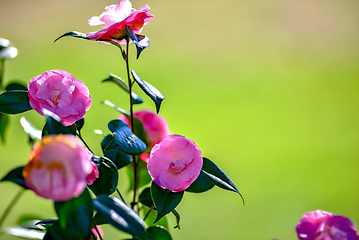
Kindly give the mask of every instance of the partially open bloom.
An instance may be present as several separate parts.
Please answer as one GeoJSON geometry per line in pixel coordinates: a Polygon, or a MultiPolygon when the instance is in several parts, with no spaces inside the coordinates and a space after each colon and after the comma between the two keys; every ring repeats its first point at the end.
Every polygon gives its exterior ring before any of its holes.
{"type": "Polygon", "coordinates": [[[200,173],[203,163],[202,155],[198,147],[192,140],[180,135],[170,135],[154,146],[151,152],[147,167],[150,175],[155,183],[162,188],[171,190],[173,192],[178,192],[186,189],[196,180],[200,173]]]}
{"type": "Polygon", "coordinates": [[[299,221],[296,227],[296,231],[300,240],[354,240],[358,239],[357,234],[356,226],[349,218],[320,210],[310,212],[306,213],[299,221]]]}
{"type": "Polygon", "coordinates": [[[101,25],[105,28],[97,32],[92,32],[85,35],[92,40],[109,40],[116,41],[122,44],[126,42],[125,38],[126,34],[125,26],[128,26],[135,34],[139,34],[142,32],[143,26],[149,22],[153,16],[152,14],[148,13],[149,9],[150,9],[148,5],[143,6],[138,10],[133,9],[130,0],[122,0],[119,4],[107,6],[105,11],[99,16],[93,17],[88,20],[88,24],[91,26],[97,26],[101,25]]]}
{"type": "Polygon", "coordinates": [[[46,109],[54,113],[60,117],[64,125],[67,126],[71,125],[75,122],[83,118],[86,112],[91,107],[92,100],[87,87],[84,83],[76,79],[68,72],[61,70],[52,70],[44,73],[44,74],[35,76],[28,84],[28,93],[31,107],[43,116],[43,109],[46,109]]]}
{"type": "MultiPolygon", "coordinates": [[[[168,128],[168,125],[165,119],[159,115],[154,112],[147,110],[143,110],[139,111],[133,113],[134,117],[138,119],[142,122],[144,129],[146,133],[146,139],[145,139],[148,145],[147,147],[151,148],[156,144],[160,143],[165,137],[171,134],[168,128]]],[[[121,115],[119,119],[125,122],[130,126],[130,123],[126,116],[122,115],[121,115]]]]}
{"type": "Polygon", "coordinates": [[[41,142],[34,146],[33,150],[29,154],[29,163],[23,167],[23,174],[26,185],[38,195],[42,197],[56,201],[66,201],[81,195],[87,184],[87,177],[93,171],[93,167],[91,159],[91,153],[83,146],[82,142],[73,135],[67,134],[69,135],[48,135],[43,137],[41,142]]]}

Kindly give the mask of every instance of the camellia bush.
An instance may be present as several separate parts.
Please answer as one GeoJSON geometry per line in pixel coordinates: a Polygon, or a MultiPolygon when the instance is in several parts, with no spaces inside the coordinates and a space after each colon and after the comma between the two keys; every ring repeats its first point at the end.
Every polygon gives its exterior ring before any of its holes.
{"type": "Polygon", "coordinates": [[[25,118],[21,117],[21,124],[33,145],[26,165],[12,169],[1,181],[11,181],[22,188],[6,210],[0,221],[0,227],[8,213],[25,189],[31,191],[39,196],[53,201],[57,219],[43,219],[32,224],[10,229],[8,233],[18,236],[42,239],[81,239],[104,239],[100,225],[109,224],[121,231],[132,235],[132,239],[172,239],[167,227],[166,216],[171,213],[176,220],[175,228],[180,228],[180,214],[175,210],[186,192],[200,193],[210,190],[215,186],[237,193],[242,197],[235,185],[222,169],[211,160],[204,157],[195,142],[181,135],[171,134],[165,119],[159,115],[161,104],[165,98],[158,89],[142,79],[135,71],[129,69],[129,50],[132,44],[136,47],[136,57],[139,58],[143,50],[150,45],[149,37],[141,35],[144,26],[148,24],[153,16],[146,5],[137,10],[133,9],[129,0],[122,0],[119,4],[108,6],[100,16],[92,17],[87,21],[90,26],[102,26],[102,30],[85,34],[73,31],[61,35],[55,42],[66,36],[94,41],[118,48],[126,66],[125,80],[111,73],[103,82],[112,82],[129,95],[130,103],[127,111],[104,99],[98,99],[121,113],[120,117],[109,122],[108,127],[111,134],[94,131],[105,136],[101,142],[102,153],[94,153],[87,145],[81,134],[81,130],[85,123],[86,112],[90,109],[93,100],[85,83],[77,79],[70,73],[64,70],[50,70],[33,77],[25,87],[19,83],[11,83],[4,87],[2,79],[5,59],[16,57],[17,51],[8,40],[3,39],[1,53],[0,137],[4,140],[10,114],[19,114],[33,109],[45,118],[46,122],[42,129],[37,129],[25,118]],[[127,169],[132,197],[132,201],[126,202],[118,189],[118,171],[121,167],[127,169]],[[133,105],[145,102],[131,90],[136,83],[154,104],[154,111],[148,110],[133,111],[133,105]]]}
{"type": "MultiPolygon", "coordinates": [[[[142,79],[136,72],[129,67],[129,50],[131,46],[135,47],[137,60],[150,43],[149,38],[141,34],[144,26],[148,24],[153,16],[146,5],[137,10],[133,9],[129,0],[122,0],[119,4],[107,6],[104,13],[88,20],[90,26],[102,26],[101,30],[85,34],[77,31],[68,32],[57,38],[55,42],[66,36],[107,44],[118,49],[123,58],[126,69],[123,79],[111,73],[101,82],[111,82],[117,85],[122,93],[128,94],[130,105],[125,107],[127,111],[104,99],[92,99],[90,91],[84,82],[78,80],[70,73],[64,70],[50,70],[33,77],[26,86],[13,82],[3,86],[4,60],[16,57],[18,51],[7,39],[0,39],[0,138],[4,143],[10,114],[20,114],[26,111],[34,110],[46,119],[43,129],[37,129],[23,116],[19,122],[29,137],[32,149],[28,156],[28,164],[11,169],[1,180],[15,183],[21,188],[0,217],[0,229],[8,214],[25,191],[32,191],[40,197],[52,200],[57,219],[29,219],[16,227],[7,228],[4,234],[33,239],[77,240],[106,239],[106,234],[102,232],[101,225],[108,224],[136,239],[149,240],[172,240],[168,227],[180,229],[180,215],[176,208],[180,203],[186,192],[201,193],[210,190],[215,186],[237,193],[244,200],[237,188],[228,176],[215,162],[204,156],[194,141],[183,136],[171,134],[165,119],[159,115],[162,102],[165,98],[158,89],[142,79]],[[97,154],[91,150],[82,136],[81,131],[85,123],[86,113],[90,108],[93,101],[101,101],[121,113],[120,117],[107,123],[110,135],[96,129],[94,132],[104,136],[100,144],[102,152],[97,154]],[[126,202],[118,188],[118,169],[126,168],[131,196],[131,200],[126,202]],[[132,89],[134,84],[138,85],[154,104],[154,110],[133,111],[133,106],[145,102],[132,89]],[[176,220],[175,226],[168,226],[166,218],[170,213],[176,220]]],[[[359,240],[356,227],[348,218],[328,212],[318,210],[305,214],[299,221],[295,229],[300,240],[359,240]]]]}

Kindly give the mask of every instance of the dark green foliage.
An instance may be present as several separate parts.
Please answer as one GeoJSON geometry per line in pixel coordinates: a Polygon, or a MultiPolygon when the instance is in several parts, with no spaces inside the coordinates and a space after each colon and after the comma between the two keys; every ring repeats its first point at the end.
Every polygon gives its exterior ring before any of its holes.
{"type": "Polygon", "coordinates": [[[92,200],[90,194],[86,188],[83,193],[79,196],[68,201],[64,202],[55,202],[55,209],[59,219],[57,226],[57,222],[53,225],[58,231],[58,227],[63,230],[66,234],[77,235],[79,239],[87,239],[91,233],[92,223],[91,223],[93,212],[92,200]]]}
{"type": "Polygon", "coordinates": [[[202,170],[206,175],[214,184],[223,189],[236,192],[240,195],[242,199],[244,205],[244,199],[232,181],[225,172],[221,169],[212,161],[206,158],[203,158],[203,163],[202,170]]]}
{"type": "Polygon", "coordinates": [[[14,82],[12,82],[8,84],[5,88],[6,91],[19,90],[27,91],[28,89],[26,88],[28,87],[20,83],[14,82]]]}
{"type": "Polygon", "coordinates": [[[147,95],[153,100],[156,106],[156,112],[159,113],[160,107],[163,100],[165,99],[161,92],[160,92],[153,86],[141,79],[133,69],[131,72],[133,77],[137,83],[140,87],[145,93],[147,95]]]}
{"type": "Polygon", "coordinates": [[[134,134],[133,134],[131,130],[125,122],[116,119],[109,122],[108,126],[109,130],[113,133],[113,141],[104,149],[107,150],[113,150],[111,149],[123,151],[125,153],[133,155],[138,155],[144,152],[146,148],[146,144],[142,141],[134,134]]]}
{"type": "MultiPolygon", "coordinates": [[[[125,82],[119,77],[111,73],[109,73],[109,78],[106,79],[101,82],[113,82],[119,86],[128,93],[129,93],[129,89],[125,82]]],[[[144,102],[138,95],[133,92],[131,94],[133,101],[134,104],[140,104],[144,102]]]]}
{"type": "Polygon", "coordinates": [[[32,108],[29,103],[28,91],[22,90],[10,90],[12,91],[7,91],[0,94],[0,112],[8,114],[16,114],[24,112],[32,109],[32,108]]]}
{"type": "Polygon", "coordinates": [[[111,198],[105,195],[101,195],[93,200],[94,207],[97,211],[107,223],[122,231],[141,238],[145,240],[149,239],[146,234],[145,229],[145,224],[143,220],[138,216],[136,212],[120,200],[116,198],[111,198]]]}
{"type": "Polygon", "coordinates": [[[201,170],[200,174],[198,177],[185,191],[196,193],[199,193],[204,192],[213,188],[214,184],[208,178],[205,173],[201,170]]]}
{"type": "Polygon", "coordinates": [[[179,204],[182,199],[184,192],[185,191],[177,192],[173,192],[169,190],[159,187],[156,183],[152,182],[151,189],[151,195],[158,212],[157,217],[155,221],[156,222],[164,216],[173,210],[179,204]]]}
{"type": "Polygon", "coordinates": [[[164,227],[160,226],[151,226],[153,227],[149,227],[146,231],[149,236],[151,240],[172,240],[172,238],[168,231],[164,227]]]}
{"type": "Polygon", "coordinates": [[[109,195],[116,191],[117,186],[118,182],[118,170],[115,164],[109,159],[105,157],[97,156],[93,155],[92,160],[96,163],[99,173],[99,178],[96,179],[93,183],[93,184],[88,186],[93,193],[97,196],[101,194],[104,194],[109,195]]]}
{"type": "Polygon", "coordinates": [[[1,181],[10,181],[16,184],[17,184],[25,189],[29,189],[28,188],[25,183],[25,180],[22,173],[23,169],[23,166],[19,167],[18,167],[12,170],[4,177],[0,180],[1,181]]]}
{"type": "Polygon", "coordinates": [[[112,160],[118,169],[120,169],[125,166],[132,162],[132,157],[129,155],[119,150],[111,149],[113,150],[106,150],[106,148],[113,140],[113,139],[112,135],[107,135],[101,143],[101,147],[105,156],[106,157],[112,160]]]}

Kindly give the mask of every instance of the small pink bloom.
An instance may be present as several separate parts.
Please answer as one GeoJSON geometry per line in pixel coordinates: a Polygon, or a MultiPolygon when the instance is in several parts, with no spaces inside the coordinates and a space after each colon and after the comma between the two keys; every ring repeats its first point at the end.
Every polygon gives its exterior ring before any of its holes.
{"type": "Polygon", "coordinates": [[[76,79],[68,72],[61,70],[52,70],[44,73],[44,74],[35,76],[28,84],[28,93],[31,107],[40,114],[43,115],[42,109],[46,109],[54,113],[60,117],[64,125],[67,126],[71,125],[75,122],[83,118],[86,112],[91,107],[92,100],[88,89],[84,83],[76,79]]]}
{"type": "Polygon", "coordinates": [[[203,163],[201,152],[194,142],[181,135],[170,135],[154,146],[151,152],[147,167],[150,175],[155,183],[162,188],[171,190],[173,192],[178,192],[186,189],[196,180],[200,173],[203,163]]]}
{"type": "Polygon", "coordinates": [[[88,185],[92,185],[93,182],[98,178],[99,178],[99,173],[98,169],[96,165],[93,161],[91,161],[92,169],[91,173],[87,176],[86,181],[88,185]]]}
{"type": "MultiPolygon", "coordinates": [[[[143,110],[135,112],[134,113],[134,117],[140,120],[142,123],[147,136],[146,142],[147,142],[149,148],[151,148],[156,144],[160,143],[165,137],[171,134],[168,128],[168,125],[165,119],[159,115],[154,112],[147,110],[143,110]]],[[[118,118],[125,122],[130,126],[130,123],[126,116],[122,115],[118,118]]]]}
{"type": "Polygon", "coordinates": [[[348,218],[342,216],[319,210],[317,210],[305,214],[299,221],[296,227],[296,231],[300,240],[357,240],[357,232],[355,224],[348,218]]]}
{"type": "Polygon", "coordinates": [[[133,9],[130,0],[122,0],[119,4],[107,6],[104,12],[98,17],[93,17],[88,20],[88,24],[91,26],[96,26],[100,25],[106,28],[96,32],[91,32],[86,35],[89,39],[94,40],[109,40],[116,41],[122,44],[126,43],[125,37],[126,35],[126,31],[125,26],[127,25],[135,34],[139,34],[142,32],[143,26],[149,22],[153,16],[148,12],[150,8],[146,5],[138,10],[133,9]]]}
{"type": "Polygon", "coordinates": [[[42,197],[56,201],[66,201],[81,195],[87,184],[87,178],[93,169],[90,152],[83,146],[82,142],[73,135],[48,135],[43,137],[40,143],[34,146],[33,150],[29,153],[29,160],[28,164],[24,166],[23,173],[26,185],[38,195],[42,197]]]}

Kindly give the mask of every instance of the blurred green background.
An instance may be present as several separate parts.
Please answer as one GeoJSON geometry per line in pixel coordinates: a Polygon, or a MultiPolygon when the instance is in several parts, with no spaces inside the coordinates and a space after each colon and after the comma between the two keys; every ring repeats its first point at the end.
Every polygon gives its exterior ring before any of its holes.
{"type": "MultiPolygon", "coordinates": [[[[135,47],[131,48],[132,53],[131,66],[142,78],[158,88],[166,98],[160,113],[167,119],[172,133],[181,134],[195,141],[204,155],[217,163],[232,179],[246,200],[246,206],[242,206],[240,196],[217,188],[202,194],[187,193],[178,208],[181,218],[181,230],[170,229],[174,239],[231,239],[256,240],[276,238],[283,240],[296,239],[294,227],[301,216],[308,211],[320,209],[347,216],[359,225],[359,173],[359,115],[358,111],[359,95],[359,2],[355,0],[269,0],[175,1],[131,0],[136,9],[148,4],[154,17],[142,32],[151,39],[151,45],[142,54],[139,60],[135,60],[135,47]]],[[[91,128],[107,131],[107,122],[118,117],[118,112],[99,103],[106,99],[128,110],[127,94],[110,83],[100,83],[111,72],[125,79],[125,66],[119,51],[114,46],[67,37],[53,44],[54,39],[66,32],[73,30],[84,32],[96,31],[100,28],[87,26],[87,20],[102,13],[105,6],[116,3],[109,0],[61,0],[0,0],[0,37],[9,38],[19,51],[17,58],[6,62],[5,82],[16,79],[26,83],[34,76],[53,69],[67,70],[88,85],[94,103],[87,114],[83,135],[95,153],[101,154],[99,143],[102,138],[90,132],[91,128]]],[[[11,168],[26,164],[30,147],[27,143],[27,137],[19,125],[20,116],[25,116],[39,128],[44,124],[44,119],[32,110],[24,114],[12,116],[6,144],[0,145],[1,159],[0,176],[5,175],[11,168]]],[[[37,197],[28,190],[12,211],[4,225],[12,226],[21,214],[36,214],[48,219],[56,217],[51,202],[37,197]]],[[[20,188],[10,183],[0,183],[0,213],[20,188]]],[[[124,235],[108,226],[105,230],[105,239],[120,239],[124,235]]],[[[155,108],[149,98],[141,94],[147,103],[136,108],[155,108]]],[[[120,179],[121,190],[125,192],[126,176],[122,172],[120,179]]],[[[170,225],[174,226],[174,218],[169,216],[170,225]]],[[[140,89],[136,85],[135,92],[140,93],[140,89]]]]}

